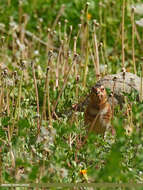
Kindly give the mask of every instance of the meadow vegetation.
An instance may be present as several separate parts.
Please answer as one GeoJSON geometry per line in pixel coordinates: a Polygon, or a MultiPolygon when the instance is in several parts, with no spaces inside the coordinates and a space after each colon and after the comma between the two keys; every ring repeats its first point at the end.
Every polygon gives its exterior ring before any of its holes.
{"type": "Polygon", "coordinates": [[[75,104],[82,101],[99,78],[109,74],[119,73],[124,68],[129,72],[137,74],[142,80],[143,70],[143,58],[142,54],[143,50],[143,4],[141,0],[115,0],[90,0],[87,2],[84,0],[75,0],[71,1],[63,0],[1,0],[0,5],[0,122],[0,183],[53,183],[58,182],[62,183],[103,182],[130,183],[143,183],[143,133],[142,129],[143,125],[143,111],[142,90],[140,94],[140,101],[136,100],[135,94],[125,94],[127,100],[122,110],[117,106],[114,111],[114,116],[112,122],[116,130],[116,135],[114,138],[109,132],[104,140],[101,136],[91,134],[88,138],[87,143],[83,146],[80,145],[86,135],[86,126],[84,125],[83,112],[72,112],[70,111],[75,104]],[[129,126],[129,132],[124,129],[124,125],[129,126]]]}

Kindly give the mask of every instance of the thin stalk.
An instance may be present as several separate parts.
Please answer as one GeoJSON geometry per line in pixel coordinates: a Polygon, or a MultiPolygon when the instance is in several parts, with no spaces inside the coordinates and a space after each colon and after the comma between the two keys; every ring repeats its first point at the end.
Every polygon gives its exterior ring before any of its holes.
{"type": "Polygon", "coordinates": [[[11,4],[11,0],[8,0],[8,6],[12,5],[11,4]]]}
{"type": "Polygon", "coordinates": [[[90,48],[90,53],[92,61],[94,65],[95,73],[96,75],[96,65],[94,57],[92,50],[92,48],[90,48]]]}
{"type": "Polygon", "coordinates": [[[104,44],[100,43],[101,50],[101,54],[102,60],[104,67],[106,65],[105,60],[104,54],[103,51],[103,45],[104,44]]]}
{"type": "Polygon", "coordinates": [[[66,86],[68,81],[69,75],[74,65],[76,60],[77,55],[78,54],[74,55],[73,61],[70,66],[67,72],[67,74],[65,78],[64,79],[63,85],[60,91],[57,99],[53,108],[52,114],[53,112],[53,115],[58,104],[60,98],[66,86]]]}
{"type": "Polygon", "coordinates": [[[66,18],[64,21],[64,41],[66,37],[67,39],[67,31],[66,33],[67,29],[67,25],[68,21],[66,18]]]}
{"type": "Polygon", "coordinates": [[[67,27],[67,22],[69,21],[65,20],[64,30],[64,34],[63,47],[63,53],[62,51],[63,56],[61,57],[63,57],[63,61],[62,66],[63,64],[62,69],[62,75],[65,76],[66,74],[66,68],[65,70],[66,66],[66,60],[68,49],[68,45],[67,47],[68,43],[67,32],[66,33],[67,27]]]}
{"type": "Polygon", "coordinates": [[[84,14],[84,10],[82,10],[81,13],[81,18],[80,16],[81,20],[81,24],[80,28],[81,28],[80,38],[80,42],[81,46],[80,44],[81,49],[81,53],[82,57],[83,58],[85,54],[85,40],[86,38],[85,33],[86,35],[85,31],[85,27],[84,14]]]}
{"type": "Polygon", "coordinates": [[[141,49],[143,49],[143,44],[138,31],[137,28],[136,24],[135,26],[134,24],[135,28],[135,32],[137,39],[137,40],[139,44],[141,49]]]}
{"type": "Polygon", "coordinates": [[[62,15],[64,11],[65,7],[65,5],[63,4],[60,9],[53,24],[52,29],[53,30],[54,30],[59,20],[59,19],[62,15]]]}
{"type": "Polygon", "coordinates": [[[23,19],[23,23],[21,23],[21,27],[20,30],[21,28],[20,35],[20,41],[23,45],[24,44],[25,32],[28,19],[27,20],[27,16],[25,13],[23,16],[24,21],[23,19]]]}
{"type": "Polygon", "coordinates": [[[58,29],[59,39],[60,43],[62,39],[61,34],[61,22],[58,23],[58,29]]]}
{"type": "Polygon", "coordinates": [[[84,89],[86,86],[86,81],[87,77],[88,65],[89,57],[88,44],[88,40],[87,42],[86,46],[87,44],[86,53],[86,58],[84,70],[84,74],[83,85],[84,89]]]}
{"type": "Polygon", "coordinates": [[[0,185],[2,182],[2,147],[0,147],[0,185]]]}
{"type": "Polygon", "coordinates": [[[45,87],[44,93],[43,104],[42,117],[43,120],[46,120],[46,107],[47,99],[47,95],[48,81],[48,70],[47,68],[46,74],[45,87]]]}
{"type": "Polygon", "coordinates": [[[40,128],[40,119],[39,106],[39,98],[37,85],[37,81],[35,73],[35,69],[33,61],[32,64],[32,70],[33,74],[34,84],[36,96],[37,112],[37,130],[39,134],[40,128]]]}
{"type": "Polygon", "coordinates": [[[21,111],[21,100],[22,88],[23,74],[24,73],[22,69],[22,72],[19,84],[19,88],[17,100],[16,105],[13,116],[13,118],[14,116],[13,121],[10,134],[10,138],[12,138],[14,128],[16,120],[16,119],[19,120],[19,118],[21,111]]]}
{"type": "Polygon", "coordinates": [[[72,28],[73,30],[72,25],[70,25],[70,31],[67,44],[68,44],[68,48],[70,43],[72,31],[72,28]]]}
{"type": "Polygon", "coordinates": [[[48,112],[50,125],[52,126],[52,120],[50,107],[50,103],[49,90],[49,68],[48,66],[46,73],[45,88],[44,94],[43,107],[42,115],[42,119],[46,120],[46,111],[47,99],[48,101],[48,112]]]}
{"type": "MultiPolygon", "coordinates": [[[[49,45],[51,42],[51,34],[50,36],[51,29],[49,27],[47,30],[47,41],[46,52],[48,53],[50,49],[51,49],[53,48],[49,47],[48,43],[49,45]]],[[[40,51],[41,46],[40,42],[39,45],[39,49],[40,51]]]]}
{"type": "Polygon", "coordinates": [[[114,117],[114,97],[116,84],[116,79],[118,78],[114,77],[113,79],[113,83],[112,96],[112,120],[114,117]]]}
{"type": "Polygon", "coordinates": [[[140,90],[140,101],[142,101],[143,99],[143,63],[141,66],[141,81],[140,85],[141,83],[140,90]]]}
{"type": "Polygon", "coordinates": [[[132,58],[134,69],[134,73],[137,74],[136,68],[135,57],[135,38],[134,40],[135,36],[135,28],[134,15],[134,8],[132,8],[131,15],[132,29],[132,58]]]}
{"type": "MultiPolygon", "coordinates": [[[[100,26],[102,26],[103,20],[102,16],[103,14],[102,15],[103,10],[102,12],[103,9],[101,0],[100,2],[99,0],[99,6],[98,4],[99,8],[99,20],[100,26]]],[[[99,30],[99,37],[98,35],[99,39],[100,41],[102,37],[102,30],[103,32],[102,27],[100,27],[99,30]]]]}
{"type": "Polygon", "coordinates": [[[85,35],[86,39],[85,44],[86,42],[85,46],[86,44],[86,53],[85,57],[86,55],[85,60],[84,71],[83,82],[83,86],[85,89],[86,85],[87,74],[88,68],[89,54],[89,46],[88,48],[89,44],[89,33],[88,18],[88,5],[90,4],[86,3],[85,14],[86,18],[85,29],[85,35]]]}
{"type": "Polygon", "coordinates": [[[13,107],[15,104],[15,96],[14,93],[15,95],[14,91],[16,86],[15,83],[15,79],[17,72],[15,71],[12,76],[13,84],[13,89],[12,102],[13,107]]]}
{"type": "Polygon", "coordinates": [[[102,75],[105,75],[107,71],[107,64],[106,64],[103,50],[103,44],[104,43],[100,42],[100,46],[98,47],[100,47],[100,51],[102,60],[103,68],[104,66],[102,73],[102,75]]]}
{"type": "MultiPolygon", "coordinates": [[[[6,85],[6,90],[7,88],[6,97],[7,111],[8,118],[10,115],[10,111],[9,98],[9,89],[7,85],[7,82],[6,85]]],[[[10,142],[11,139],[10,126],[8,124],[8,138],[10,142]]]]}
{"type": "Polygon", "coordinates": [[[125,68],[125,50],[124,52],[125,46],[124,42],[125,34],[124,28],[125,16],[125,0],[123,0],[122,9],[122,68],[125,68]]]}
{"type": "Polygon", "coordinates": [[[11,163],[13,168],[15,168],[15,158],[12,147],[12,143],[10,142],[9,146],[10,144],[10,150],[11,160],[12,162],[11,163]]]}
{"type": "Polygon", "coordinates": [[[93,35],[94,43],[95,52],[96,56],[95,60],[96,70],[96,76],[98,81],[100,78],[100,67],[99,64],[100,66],[99,61],[99,55],[98,46],[96,34],[96,26],[99,24],[95,22],[97,21],[94,21],[94,31],[93,35]]]}
{"type": "MultiPolygon", "coordinates": [[[[49,75],[47,70],[47,94],[48,106],[48,113],[50,126],[52,126],[52,118],[51,113],[50,102],[49,89],[49,75]]],[[[49,68],[47,68],[48,71],[49,68]]]]}
{"type": "Polygon", "coordinates": [[[3,79],[1,75],[1,87],[0,100],[0,113],[1,113],[3,109],[3,105],[4,95],[4,90],[3,79]]]}
{"type": "Polygon", "coordinates": [[[12,31],[12,52],[14,56],[16,53],[16,43],[15,43],[17,36],[15,31],[12,31]]]}
{"type": "MultiPolygon", "coordinates": [[[[103,37],[104,35],[103,42],[103,46],[105,54],[105,59],[106,65],[108,63],[108,59],[107,50],[107,30],[106,32],[107,28],[108,27],[103,27],[103,37]]],[[[103,23],[106,24],[107,24],[107,11],[109,11],[105,8],[102,9],[104,9],[103,14],[103,23]]]]}
{"type": "Polygon", "coordinates": [[[55,73],[56,77],[56,79],[55,84],[56,82],[55,87],[58,88],[59,86],[59,70],[60,60],[62,52],[62,44],[61,44],[57,58],[56,65],[55,73]]]}
{"type": "Polygon", "coordinates": [[[20,80],[19,88],[18,101],[18,111],[17,118],[19,121],[19,117],[21,112],[21,100],[22,88],[22,84],[24,72],[22,69],[22,72],[20,80]]]}
{"type": "MultiPolygon", "coordinates": [[[[40,19],[37,26],[38,34],[40,35],[38,35],[40,39],[42,38],[42,34],[41,25],[40,19]]],[[[38,51],[40,51],[40,50],[41,46],[40,48],[41,45],[39,41],[37,47],[38,51]]],[[[49,36],[48,39],[49,41],[49,36]]],[[[48,47],[48,46],[47,45],[47,47],[48,47]]]]}
{"type": "Polygon", "coordinates": [[[46,120],[46,102],[47,96],[47,92],[48,78],[47,80],[48,77],[46,72],[46,78],[45,85],[45,89],[44,94],[43,103],[42,116],[42,120],[46,120]]]}
{"type": "MultiPolygon", "coordinates": [[[[74,53],[73,56],[77,54],[76,51],[77,46],[76,48],[77,44],[77,37],[75,35],[74,39],[74,43],[73,52],[74,53]]],[[[74,73],[76,79],[77,76],[77,64],[75,64],[73,68],[74,68],[74,73]]]]}
{"type": "Polygon", "coordinates": [[[20,0],[19,3],[19,8],[18,6],[19,10],[18,9],[19,16],[19,24],[21,27],[22,19],[23,10],[22,7],[22,1],[20,0]]]}
{"type": "MultiPolygon", "coordinates": [[[[78,73],[77,70],[77,62],[75,59],[76,63],[74,65],[74,73],[76,81],[76,88],[75,97],[78,98],[78,85],[79,77],[77,73],[78,73]]],[[[77,121],[77,118],[75,112],[78,110],[75,109],[72,115],[71,122],[70,121],[71,125],[74,121],[77,121]]],[[[75,56],[76,54],[76,50],[77,38],[75,35],[74,40],[74,45],[73,50],[75,56]]]]}

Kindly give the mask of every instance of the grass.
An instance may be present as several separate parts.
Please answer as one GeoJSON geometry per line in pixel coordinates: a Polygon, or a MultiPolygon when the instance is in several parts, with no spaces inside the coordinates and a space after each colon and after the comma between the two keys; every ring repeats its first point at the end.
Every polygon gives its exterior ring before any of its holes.
{"type": "MultiPolygon", "coordinates": [[[[115,107],[114,112],[113,124],[116,130],[117,135],[115,138],[109,133],[105,139],[91,134],[87,139],[86,138],[86,131],[83,120],[83,112],[74,112],[70,118],[68,113],[71,107],[78,102],[82,101],[99,78],[107,74],[118,73],[123,68],[142,77],[142,57],[140,56],[142,51],[141,44],[142,28],[135,24],[136,19],[142,17],[136,13],[134,9],[130,9],[131,5],[129,1],[119,1],[115,4],[113,1],[105,2],[100,1],[87,3],[74,1],[70,3],[63,1],[59,3],[56,1],[49,1],[49,3],[35,1],[32,8],[32,1],[24,1],[17,7],[16,2],[6,1],[0,4],[0,9],[4,9],[7,16],[1,14],[0,19],[1,24],[0,27],[1,38],[0,45],[0,61],[1,65],[0,70],[0,143],[1,147],[0,158],[1,162],[0,167],[0,183],[53,183],[58,182],[62,183],[93,182],[133,182],[138,183],[143,181],[142,160],[142,140],[143,136],[142,131],[143,102],[136,101],[134,94],[126,95],[126,103],[121,111],[118,107],[115,107]],[[131,135],[127,135],[124,129],[124,125],[129,125],[129,130],[133,131],[131,135]],[[85,138],[88,142],[83,146],[80,145],[85,138]],[[56,13],[47,12],[52,8],[56,13]],[[78,22],[74,19],[76,14],[78,22]],[[45,13],[50,16],[45,16],[45,13]]],[[[137,4],[134,0],[132,4],[137,4]]]]}

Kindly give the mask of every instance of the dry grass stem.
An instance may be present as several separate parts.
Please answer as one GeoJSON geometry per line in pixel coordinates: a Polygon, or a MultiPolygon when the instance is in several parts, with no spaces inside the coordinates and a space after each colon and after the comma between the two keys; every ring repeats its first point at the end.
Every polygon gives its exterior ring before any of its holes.
{"type": "Polygon", "coordinates": [[[95,53],[95,58],[96,72],[96,76],[98,81],[100,78],[100,72],[99,57],[98,46],[96,34],[96,28],[98,24],[95,19],[94,22],[94,29],[93,38],[95,53]]]}
{"type": "Polygon", "coordinates": [[[73,67],[76,62],[77,55],[74,55],[73,61],[72,62],[67,72],[67,74],[64,80],[63,85],[60,91],[57,99],[53,108],[52,113],[54,113],[57,106],[60,98],[67,84],[70,73],[73,67]]]}
{"type": "Polygon", "coordinates": [[[141,80],[140,93],[140,101],[143,101],[143,63],[141,66],[141,80]]]}
{"type": "Polygon", "coordinates": [[[60,9],[53,24],[52,29],[53,30],[54,30],[58,22],[64,11],[65,7],[65,5],[63,4],[60,9]]]}
{"type": "Polygon", "coordinates": [[[134,73],[137,74],[136,68],[135,57],[135,28],[134,15],[134,8],[132,8],[131,15],[132,29],[132,58],[134,69],[134,73]]]}
{"type": "Polygon", "coordinates": [[[122,68],[125,68],[125,46],[124,42],[125,36],[124,26],[125,18],[125,0],[123,0],[122,9],[122,68]]]}
{"type": "Polygon", "coordinates": [[[31,63],[32,65],[32,70],[33,74],[34,84],[36,96],[37,111],[37,132],[41,131],[40,130],[40,119],[39,106],[39,97],[38,93],[37,82],[35,72],[35,66],[33,62],[31,63]]]}

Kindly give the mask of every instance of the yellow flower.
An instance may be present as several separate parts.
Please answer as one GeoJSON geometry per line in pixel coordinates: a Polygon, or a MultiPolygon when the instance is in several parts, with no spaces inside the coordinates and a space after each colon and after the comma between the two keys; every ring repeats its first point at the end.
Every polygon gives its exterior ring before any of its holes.
{"type": "Polygon", "coordinates": [[[87,174],[87,170],[85,169],[81,170],[80,169],[80,174],[84,174],[83,175],[87,174]]]}
{"type": "Polygon", "coordinates": [[[87,15],[87,19],[90,20],[92,16],[89,12],[87,15]]]}
{"type": "Polygon", "coordinates": [[[87,181],[88,181],[87,170],[85,169],[81,170],[80,169],[80,174],[84,175],[83,176],[86,180],[87,181]]]}

